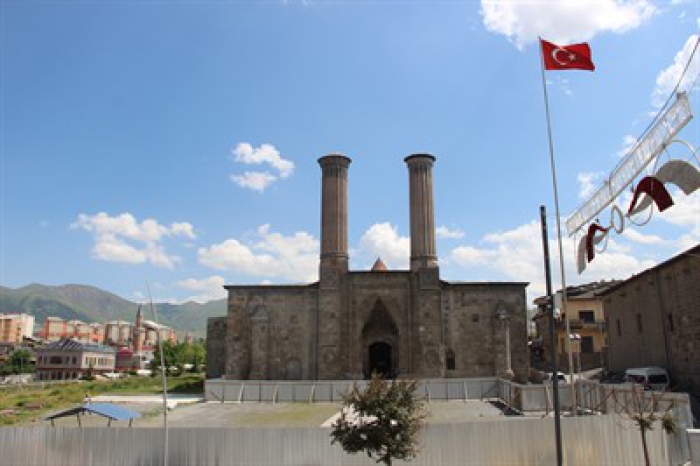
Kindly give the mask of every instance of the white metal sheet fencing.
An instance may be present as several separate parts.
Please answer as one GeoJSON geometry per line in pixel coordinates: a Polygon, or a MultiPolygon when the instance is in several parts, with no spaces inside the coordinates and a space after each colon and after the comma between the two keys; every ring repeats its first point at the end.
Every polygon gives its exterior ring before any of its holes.
{"type": "MultiPolygon", "coordinates": [[[[210,379],[205,381],[205,401],[239,402],[339,402],[356,382],[362,390],[368,382],[363,380],[358,381],[342,380],[331,381],[327,380],[319,381],[267,381],[210,379]]],[[[475,378],[471,379],[424,379],[419,381],[418,395],[430,401],[437,400],[499,399],[502,388],[499,383],[503,382],[510,383],[496,378],[475,378]]]]}
{"type": "MultiPolygon", "coordinates": [[[[168,464],[183,466],[231,465],[252,466],[262,465],[291,466],[367,466],[377,464],[364,454],[348,455],[337,445],[331,445],[328,428],[170,428],[169,434],[168,464]]],[[[155,428],[24,428],[0,428],[0,462],[17,466],[58,466],[91,465],[102,466],[163,464],[163,430],[155,428]]],[[[488,420],[454,424],[428,424],[421,433],[422,448],[418,457],[409,463],[395,462],[412,466],[531,465],[555,464],[554,428],[552,419],[527,418],[488,420]]],[[[585,416],[562,419],[564,458],[566,465],[643,465],[643,454],[639,432],[633,424],[613,416],[585,416]]],[[[670,464],[667,437],[660,428],[648,433],[648,445],[652,464],[670,464]]]]}
{"type": "MultiPolygon", "coordinates": [[[[419,379],[418,395],[428,401],[449,400],[473,400],[496,399],[521,412],[528,413],[536,412],[549,413],[553,411],[553,394],[551,384],[520,384],[494,377],[490,378],[448,379],[419,379]]],[[[361,389],[367,385],[366,381],[339,380],[335,381],[267,381],[210,379],[205,381],[205,401],[226,402],[339,402],[356,382],[361,389]]],[[[634,402],[634,384],[605,385],[594,381],[579,380],[575,385],[577,405],[580,411],[591,413],[619,413],[634,402]]],[[[664,393],[658,404],[660,412],[673,403],[673,415],[679,420],[681,427],[692,427],[692,415],[687,393],[664,393]]],[[[572,410],[572,392],[569,384],[561,384],[559,392],[560,407],[564,410],[572,410]]],[[[642,392],[643,399],[659,395],[652,392],[642,392]]]]}
{"type": "Polygon", "coordinates": [[[700,465],[700,429],[688,429],[687,433],[690,450],[691,464],[700,465]]]}

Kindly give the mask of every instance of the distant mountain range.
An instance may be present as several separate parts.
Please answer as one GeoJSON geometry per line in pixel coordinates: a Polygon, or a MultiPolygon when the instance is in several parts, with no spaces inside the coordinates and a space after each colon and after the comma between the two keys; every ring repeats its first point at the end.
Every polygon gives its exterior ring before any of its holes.
{"type": "MultiPolygon", "coordinates": [[[[122,320],[134,323],[138,304],[98,288],[84,285],[49,286],[38,284],[32,284],[15,289],[0,286],[0,313],[27,313],[35,316],[36,328],[42,325],[47,316],[59,317],[68,320],[76,319],[86,322],[97,322],[102,323],[113,320],[122,320]]],[[[181,304],[155,303],[159,323],[170,326],[180,333],[190,332],[197,337],[205,337],[207,317],[226,315],[226,299],[220,299],[201,304],[193,302],[181,304]]],[[[144,318],[154,320],[148,305],[143,311],[144,318]]]]}

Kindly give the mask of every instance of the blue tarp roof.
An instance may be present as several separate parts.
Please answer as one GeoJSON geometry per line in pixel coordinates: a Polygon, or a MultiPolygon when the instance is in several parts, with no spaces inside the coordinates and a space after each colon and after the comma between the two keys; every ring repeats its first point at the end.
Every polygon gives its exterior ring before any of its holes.
{"type": "Polygon", "coordinates": [[[121,406],[109,403],[89,403],[78,407],[69,409],[52,415],[45,418],[46,420],[50,420],[63,417],[76,415],[80,413],[89,412],[102,416],[109,419],[121,421],[141,417],[140,413],[127,409],[121,406]]]}

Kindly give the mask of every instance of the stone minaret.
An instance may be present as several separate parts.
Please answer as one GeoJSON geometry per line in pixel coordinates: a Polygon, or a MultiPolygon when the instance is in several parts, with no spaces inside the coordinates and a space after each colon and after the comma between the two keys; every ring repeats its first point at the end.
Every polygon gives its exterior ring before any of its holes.
{"type": "Polygon", "coordinates": [[[432,268],[437,267],[437,262],[434,219],[433,185],[432,168],[436,158],[428,154],[415,154],[405,158],[409,171],[410,209],[410,229],[411,249],[410,256],[411,270],[416,271],[422,268],[432,268]]]}
{"type": "Polygon", "coordinates": [[[343,277],[348,273],[347,202],[348,168],[351,160],[343,155],[331,154],[318,159],[322,172],[321,241],[317,318],[312,333],[316,338],[316,343],[313,347],[311,379],[340,379],[347,366],[347,344],[346,317],[344,311],[347,307],[347,297],[343,285],[343,277]]]}
{"type": "Polygon", "coordinates": [[[329,268],[344,272],[348,271],[347,208],[347,193],[348,169],[351,159],[339,154],[330,154],[319,159],[318,162],[322,169],[322,195],[321,218],[321,271],[329,268]]]}
{"type": "Polygon", "coordinates": [[[133,328],[132,339],[132,347],[134,354],[140,354],[142,350],[142,319],[141,306],[139,305],[136,317],[135,324],[133,328]]]}

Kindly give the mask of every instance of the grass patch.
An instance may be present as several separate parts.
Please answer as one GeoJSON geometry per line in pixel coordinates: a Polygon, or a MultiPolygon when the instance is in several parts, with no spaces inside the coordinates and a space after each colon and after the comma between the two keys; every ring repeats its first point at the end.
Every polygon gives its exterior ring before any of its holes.
{"type": "MultiPolygon", "coordinates": [[[[129,378],[105,381],[76,381],[72,383],[57,385],[35,385],[7,388],[0,390],[0,426],[7,426],[21,424],[35,420],[42,419],[50,411],[71,407],[82,403],[86,392],[90,393],[92,397],[103,394],[116,394],[129,395],[162,393],[162,383],[160,377],[129,377],[129,378]]],[[[187,374],[181,376],[168,378],[168,393],[202,393],[204,376],[197,374],[187,374]]]]}
{"type": "Polygon", "coordinates": [[[292,403],[294,404],[274,405],[257,405],[255,411],[238,413],[235,416],[234,424],[238,426],[253,427],[291,427],[315,425],[319,425],[340,409],[339,405],[328,403],[292,403]]]}

